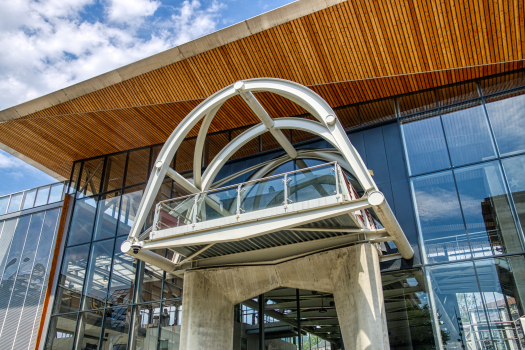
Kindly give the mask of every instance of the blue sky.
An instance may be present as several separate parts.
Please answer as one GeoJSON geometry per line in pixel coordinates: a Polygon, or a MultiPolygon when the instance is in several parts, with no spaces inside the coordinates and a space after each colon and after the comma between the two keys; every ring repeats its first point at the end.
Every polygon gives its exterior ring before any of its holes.
{"type": "MultiPolygon", "coordinates": [[[[173,47],[292,2],[291,0],[198,0],[175,1],[151,0],[0,0],[0,46],[2,50],[0,57],[0,110],[7,108],[57,90],[173,47]]],[[[0,195],[14,192],[50,183],[55,180],[31,166],[0,150],[0,195]]]]}

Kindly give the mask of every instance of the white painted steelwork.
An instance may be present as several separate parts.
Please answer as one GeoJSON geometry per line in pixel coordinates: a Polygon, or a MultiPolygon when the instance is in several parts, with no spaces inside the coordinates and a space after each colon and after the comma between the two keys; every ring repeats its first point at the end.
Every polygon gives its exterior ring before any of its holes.
{"type": "MultiPolygon", "coordinates": [[[[270,132],[286,153],[282,156],[246,171],[256,170],[251,179],[261,178],[271,170],[292,159],[312,158],[332,162],[337,161],[342,168],[353,176],[365,193],[361,198],[336,202],[337,210],[331,209],[332,205],[325,201],[317,203],[310,201],[288,205],[285,203],[284,207],[302,206],[296,213],[287,212],[272,219],[258,217],[263,211],[248,213],[256,221],[237,222],[226,228],[218,222],[224,219],[216,219],[218,226],[208,223],[206,230],[218,232],[203,235],[194,218],[191,232],[182,233],[188,244],[201,244],[205,246],[194,247],[193,253],[186,256],[183,262],[188,262],[193,258],[209,249],[215,249],[214,245],[218,240],[202,238],[209,234],[217,238],[220,230],[220,241],[238,240],[244,237],[232,237],[241,229],[251,231],[254,227],[254,222],[266,228],[255,232],[261,234],[277,231],[287,221],[286,227],[291,229],[306,223],[340,214],[368,208],[374,209],[385,229],[369,232],[379,236],[374,238],[379,241],[394,240],[403,258],[410,259],[413,255],[413,251],[395,217],[359,155],[349,140],[334,111],[319,95],[302,85],[286,80],[267,78],[260,78],[240,81],[217,92],[198,105],[177,127],[169,137],[157,158],[128,238],[128,243],[123,244],[122,251],[171,272],[177,269],[181,266],[148,250],[163,247],[174,247],[181,238],[179,233],[170,234],[154,228],[151,234],[141,236],[141,231],[163,181],[166,175],[191,193],[205,192],[227,182],[230,178],[214,183],[215,178],[220,170],[233,154],[249,141],[266,132],[270,132]],[[232,140],[216,155],[203,173],[201,173],[202,157],[207,131],[216,113],[225,101],[239,94],[261,121],[232,140]],[[293,101],[317,119],[317,121],[298,118],[271,118],[252,93],[264,91],[274,93],[293,101]],[[168,166],[181,143],[196,124],[203,119],[196,142],[193,171],[193,184],[168,166]],[[335,150],[296,150],[281,131],[283,129],[303,130],[321,137],[334,146],[335,150]],[[332,214],[324,216],[320,213],[332,210],[332,214]],[[148,241],[141,241],[150,235],[148,241]]],[[[366,225],[359,228],[370,230],[366,225]]],[[[250,262],[249,258],[242,261],[250,262]]]]}

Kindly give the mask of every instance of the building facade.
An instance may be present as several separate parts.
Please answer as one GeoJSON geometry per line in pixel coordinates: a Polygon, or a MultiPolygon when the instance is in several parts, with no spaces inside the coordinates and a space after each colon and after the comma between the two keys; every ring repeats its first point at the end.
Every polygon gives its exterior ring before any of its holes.
{"type": "MultiPolygon", "coordinates": [[[[525,282],[525,130],[524,9],[519,2],[451,1],[447,3],[387,1],[382,5],[364,2],[301,0],[117,70],[0,112],[0,147],[62,181],[56,184],[0,197],[0,349],[190,349],[189,344],[206,344],[196,348],[248,350],[377,349],[520,350],[525,347],[523,326],[525,282]],[[351,199],[366,199],[370,194],[344,166],[337,149],[313,130],[281,127],[277,134],[267,118],[267,129],[234,151],[207,189],[198,183],[226,146],[264,121],[240,93],[223,103],[213,122],[196,122],[167,163],[177,174],[165,175],[151,207],[141,213],[141,202],[152,179],[165,164],[158,163],[166,141],[192,111],[234,83],[256,78],[278,78],[302,84],[326,101],[353,146],[388,204],[408,243],[406,249],[393,243],[379,211],[369,207],[350,217],[371,230],[342,219],[322,219],[249,240],[153,249],[157,260],[177,267],[165,270],[141,258],[141,248],[120,250],[138,228],[139,239],[154,242],[163,225],[175,231],[227,215],[232,216],[323,199],[346,188],[351,199]],[[203,261],[216,261],[272,248],[301,247],[312,242],[343,241],[273,264],[252,264],[247,271],[242,264],[204,265],[203,261]],[[256,285],[262,279],[256,271],[276,270],[280,280],[218,313],[214,285],[228,286],[234,295],[239,284],[256,285]],[[375,263],[352,282],[331,272],[356,265],[349,257],[361,255],[361,248],[373,253],[375,263]],[[344,332],[362,322],[372,331],[355,342],[344,332]],[[219,200],[198,205],[198,192],[212,188],[219,200]],[[298,284],[283,279],[287,268],[304,277],[298,284]],[[188,323],[201,340],[188,343],[188,323]],[[359,290],[363,280],[373,286],[379,279],[381,287],[359,290]],[[216,276],[213,283],[198,279],[209,271],[216,276]],[[379,317],[367,308],[369,299],[380,310],[379,317]],[[205,309],[192,322],[188,317],[198,308],[205,309]],[[184,206],[195,195],[195,209],[184,206]],[[358,312],[347,313],[347,302],[358,312]],[[328,274],[332,287],[323,286],[328,274]],[[358,293],[365,302],[352,300],[358,293]],[[225,348],[224,337],[234,344],[225,348]]],[[[253,95],[272,120],[316,121],[306,106],[269,91],[256,91],[253,95]]]]}

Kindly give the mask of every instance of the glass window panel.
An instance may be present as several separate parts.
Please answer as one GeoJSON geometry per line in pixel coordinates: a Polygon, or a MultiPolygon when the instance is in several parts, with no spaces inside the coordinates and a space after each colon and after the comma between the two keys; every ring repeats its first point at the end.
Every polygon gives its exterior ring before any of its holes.
{"type": "Polygon", "coordinates": [[[145,189],[145,185],[140,185],[142,186],[138,186],[126,189],[122,198],[120,215],[118,227],[118,235],[128,235],[135,220],[136,214],[145,189]]]}
{"type": "Polygon", "coordinates": [[[98,202],[97,215],[93,238],[95,240],[110,238],[115,236],[120,212],[121,191],[117,191],[107,194],[101,195],[98,202]]]}
{"type": "Polygon", "coordinates": [[[413,175],[444,169],[450,167],[450,162],[442,126],[439,116],[413,121],[406,121],[402,123],[402,128],[406,150],[410,172],[413,175]]]}
{"type": "Polygon", "coordinates": [[[136,265],[137,261],[129,255],[121,252],[119,248],[126,238],[127,237],[122,237],[116,239],[116,245],[115,254],[113,259],[114,263],[113,264],[107,304],[109,306],[114,306],[132,303],[133,289],[135,282],[136,265]]]}
{"type": "Polygon", "coordinates": [[[522,228],[525,232],[525,177],[523,176],[525,173],[525,156],[519,156],[502,160],[503,167],[507,178],[509,187],[511,192],[521,225],[522,228]]]}
{"type": "Polygon", "coordinates": [[[79,162],[74,163],[72,171],[71,180],[69,190],[69,194],[73,194],[77,189],[78,183],[79,181],[80,169],[82,162],[79,161],[79,162]]]}
{"type": "Polygon", "coordinates": [[[25,194],[22,207],[23,210],[33,208],[35,202],[36,194],[37,189],[33,189],[33,190],[26,191],[25,194]]]}
{"type": "Polygon", "coordinates": [[[515,321],[523,314],[523,306],[520,302],[525,295],[525,277],[522,272],[525,271],[525,262],[523,256],[479,260],[475,261],[476,268],[485,308],[488,316],[489,324],[496,348],[501,350],[512,349],[519,349],[518,338],[515,321]]]}
{"type": "Polygon", "coordinates": [[[493,349],[491,337],[487,324],[486,316],[472,261],[430,267],[426,267],[429,279],[429,288],[431,292],[431,301],[433,305],[433,322],[436,334],[442,335],[438,339],[441,343],[439,349],[493,349]]]}
{"type": "Polygon", "coordinates": [[[83,245],[69,248],[65,250],[61,272],[59,278],[55,309],[55,313],[64,313],[78,310],[80,303],[80,295],[84,282],[90,246],[90,244],[83,245]]]}
{"type": "MultiPolygon", "coordinates": [[[[345,130],[348,130],[359,126],[359,122],[358,109],[357,107],[349,106],[344,107],[340,108],[334,110],[341,124],[345,130]]],[[[301,141],[296,135],[293,131],[300,131],[298,130],[292,130],[292,140],[294,144],[301,141]]],[[[308,119],[316,120],[316,118],[308,114],[308,119]]],[[[318,136],[308,133],[312,139],[318,136]]]]}
{"type": "Polygon", "coordinates": [[[101,329],[102,325],[103,313],[102,311],[94,312],[83,312],[79,314],[77,325],[77,331],[75,345],[75,349],[88,350],[93,350],[98,349],[99,342],[101,329]]]}
{"type": "Polygon", "coordinates": [[[104,326],[102,340],[101,349],[106,350],[124,350],[127,348],[128,338],[128,333],[130,328],[131,314],[131,307],[120,308],[106,309],[105,311],[104,326]]]}
{"type": "Polygon", "coordinates": [[[35,202],[35,207],[47,204],[50,190],[50,188],[51,187],[48,186],[44,187],[38,188],[37,194],[35,202]]]}
{"type": "Polygon", "coordinates": [[[104,166],[104,156],[96,159],[85,161],[84,162],[82,169],[81,179],[79,192],[89,196],[99,193],[102,175],[103,170],[104,166]]]}
{"type": "MultiPolygon", "coordinates": [[[[259,152],[259,139],[258,137],[249,141],[245,144],[236,152],[232,155],[231,159],[235,159],[255,154],[259,152]]],[[[250,128],[241,128],[243,129],[239,129],[233,130],[231,132],[231,138],[232,140],[250,128]]]]}
{"type": "MultiPolygon", "coordinates": [[[[162,286],[162,282],[164,275],[164,271],[157,267],[147,264],[145,264],[143,279],[141,297],[141,302],[156,301],[161,299],[162,286]]],[[[154,250],[152,251],[164,257],[164,248],[159,250],[154,250]]]]}
{"type": "Polygon", "coordinates": [[[105,305],[107,295],[114,245],[114,240],[107,240],[93,243],[91,248],[90,261],[88,266],[87,275],[84,291],[84,302],[82,308],[85,310],[103,308],[105,305]]]}
{"type": "Polygon", "coordinates": [[[91,240],[95,217],[96,215],[96,210],[97,202],[95,198],[85,198],[81,199],[76,199],[75,206],[72,217],[68,240],[68,245],[74,245],[88,242],[91,240]]]}
{"type": "Polygon", "coordinates": [[[486,106],[498,147],[501,155],[510,155],[519,152],[525,151],[525,139],[523,136],[525,133],[525,90],[508,96],[496,97],[486,99],[486,106]]]}
{"type": "Polygon", "coordinates": [[[64,185],[63,183],[58,183],[51,186],[51,189],[49,197],[48,203],[53,203],[58,202],[62,200],[62,196],[64,185]]]}
{"type": "Polygon", "coordinates": [[[6,213],[9,202],[10,197],[8,194],[7,196],[1,197],[0,198],[0,215],[2,215],[6,213]]]}
{"type": "Polygon", "coordinates": [[[453,177],[451,171],[428,175],[416,178],[412,180],[413,192],[415,198],[414,202],[417,210],[417,218],[425,248],[427,261],[430,263],[470,258],[471,255],[462,217],[459,203],[453,177]]]}
{"type": "MultiPolygon", "coordinates": [[[[294,203],[324,197],[336,195],[335,173],[333,165],[327,165],[325,166],[316,168],[300,172],[293,173],[288,175],[289,180],[288,183],[288,198],[294,203]]],[[[309,166],[300,160],[296,164],[301,164],[300,168],[306,168],[309,166]]]]}
{"type": "Polygon", "coordinates": [[[359,114],[362,126],[365,125],[369,125],[388,120],[395,119],[394,103],[394,99],[385,99],[359,105],[359,114]]]}
{"type": "Polygon", "coordinates": [[[163,201],[171,198],[171,193],[172,183],[173,181],[169,178],[165,178],[157,194],[154,202],[151,208],[147,218],[146,220],[145,227],[147,228],[153,225],[154,215],[156,205],[161,201],[163,201]]]}
{"type": "Polygon", "coordinates": [[[524,70],[519,72],[509,74],[486,78],[481,81],[481,88],[484,95],[486,95],[494,93],[519,87],[525,85],[525,74],[524,70]]]}
{"type": "Polygon", "coordinates": [[[146,182],[148,175],[149,171],[148,171],[150,155],[150,148],[140,149],[141,150],[131,151],[129,154],[128,163],[127,167],[126,174],[125,186],[127,186],[139,183],[146,182]]]}
{"type": "Polygon", "coordinates": [[[500,167],[498,162],[491,162],[455,170],[456,178],[461,203],[472,250],[475,257],[517,252],[521,251],[521,244],[510,207],[500,167]]]}
{"type": "Polygon", "coordinates": [[[160,349],[165,350],[178,350],[180,342],[180,329],[182,314],[182,300],[176,300],[162,303],[162,310],[159,317],[161,330],[160,339],[160,349]]]}
{"type": "Polygon", "coordinates": [[[284,175],[278,177],[251,183],[249,183],[243,186],[243,194],[244,196],[241,200],[241,204],[242,212],[250,212],[274,207],[283,206],[284,200],[284,182],[283,184],[284,175]]]}
{"type": "Polygon", "coordinates": [[[127,153],[120,153],[120,154],[109,156],[107,158],[107,162],[105,168],[102,188],[101,192],[111,191],[122,187],[124,175],[127,153]]]}
{"type": "Polygon", "coordinates": [[[21,193],[12,194],[11,196],[11,200],[9,204],[8,213],[10,213],[15,212],[20,210],[21,204],[23,197],[24,192],[19,192],[21,193]]]}
{"type": "Polygon", "coordinates": [[[146,350],[155,350],[157,347],[157,343],[160,315],[160,304],[155,303],[153,304],[142,305],[136,306],[136,313],[138,329],[137,336],[137,349],[146,350]]]}
{"type": "MultiPolygon", "coordinates": [[[[164,282],[164,286],[163,299],[170,299],[182,297],[183,289],[183,280],[181,277],[174,275],[170,273],[166,273],[166,276],[164,282]]],[[[167,258],[173,261],[174,251],[168,250],[167,258]]],[[[178,261],[183,257],[179,255],[178,261]]]]}
{"type": "Polygon", "coordinates": [[[50,321],[47,339],[45,347],[46,350],[71,350],[73,346],[73,340],[77,318],[77,313],[73,314],[70,314],[59,316],[52,317],[50,321]]]}
{"type": "Polygon", "coordinates": [[[382,281],[387,323],[390,345],[391,349],[435,349],[435,341],[433,333],[432,318],[431,310],[428,299],[427,290],[424,281],[424,275],[421,269],[407,270],[383,273],[381,277],[382,281]]]}
{"type": "MultiPolygon", "coordinates": [[[[0,245],[0,277],[8,261],[7,256],[9,253],[10,248],[13,241],[19,220],[17,217],[12,219],[6,220],[5,219],[0,238],[2,242],[0,245]]],[[[26,218],[30,218],[27,215],[26,218]]]]}
{"type": "MultiPolygon", "coordinates": [[[[274,149],[281,148],[281,146],[270,132],[265,132],[260,136],[262,145],[262,151],[266,151],[274,149]]],[[[281,130],[286,139],[290,140],[290,134],[289,130],[281,130]]]]}
{"type": "Polygon", "coordinates": [[[468,106],[462,106],[463,109],[457,110],[457,106],[452,110],[446,110],[442,111],[443,124],[445,129],[452,164],[456,166],[483,161],[495,158],[496,153],[483,107],[476,102],[477,106],[466,108],[468,106]]]}
{"type": "Polygon", "coordinates": [[[206,136],[207,142],[205,152],[205,164],[208,165],[219,152],[228,144],[229,140],[229,132],[229,131],[212,134],[206,136]]]}
{"type": "Polygon", "coordinates": [[[189,140],[183,140],[180,145],[175,156],[175,170],[180,173],[193,169],[193,158],[195,147],[196,141],[194,138],[189,140]]]}

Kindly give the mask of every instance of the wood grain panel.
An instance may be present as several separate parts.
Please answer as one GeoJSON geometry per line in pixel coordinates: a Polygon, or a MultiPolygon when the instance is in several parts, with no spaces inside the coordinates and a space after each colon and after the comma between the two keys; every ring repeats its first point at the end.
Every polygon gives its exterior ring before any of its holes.
{"type": "MultiPolygon", "coordinates": [[[[17,120],[0,124],[0,142],[66,177],[70,172],[71,161],[117,151],[163,142],[189,111],[213,93],[238,80],[259,77],[273,77],[287,79],[309,86],[335,108],[419,91],[523,68],[525,45],[525,7],[520,0],[450,0],[438,2],[430,0],[344,2],[149,72],[57,105],[35,112],[17,120]]],[[[259,121],[238,97],[224,104],[208,131],[213,132],[251,125],[259,121]]],[[[302,108],[274,94],[257,92],[257,97],[273,118],[305,114],[302,108]]],[[[386,105],[377,103],[360,105],[361,123],[368,124],[391,118],[392,114],[384,109],[386,105]]],[[[475,92],[471,85],[439,90],[441,103],[468,98],[475,92]]],[[[401,107],[406,114],[429,103],[431,97],[424,93],[403,99],[401,107]]],[[[336,112],[348,127],[358,124],[357,115],[349,110],[336,112]]],[[[506,86],[510,81],[486,84],[506,86]]]]}

